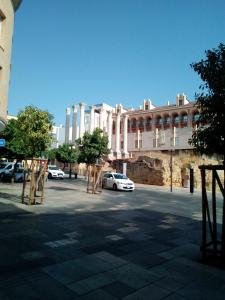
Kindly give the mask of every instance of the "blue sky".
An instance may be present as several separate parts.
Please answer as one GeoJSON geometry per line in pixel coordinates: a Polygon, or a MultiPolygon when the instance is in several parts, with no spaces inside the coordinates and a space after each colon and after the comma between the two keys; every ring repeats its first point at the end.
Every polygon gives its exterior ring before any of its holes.
{"type": "Polygon", "coordinates": [[[204,58],[204,50],[216,48],[220,42],[225,43],[225,0],[69,0],[24,0],[16,15],[13,43],[12,63],[9,102],[9,114],[15,115],[26,106],[31,104],[48,111],[54,115],[56,124],[65,124],[65,108],[82,101],[88,105],[103,102],[113,105],[121,103],[126,107],[139,107],[142,103],[144,98],[150,98],[155,105],[164,105],[168,101],[174,104],[176,95],[184,92],[192,101],[201,81],[191,68],[190,64],[204,58]]]}

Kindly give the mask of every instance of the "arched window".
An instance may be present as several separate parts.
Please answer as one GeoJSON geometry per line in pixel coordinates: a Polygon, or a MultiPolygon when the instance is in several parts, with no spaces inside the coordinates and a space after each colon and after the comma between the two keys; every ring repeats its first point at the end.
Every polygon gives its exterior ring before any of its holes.
{"type": "Polygon", "coordinates": [[[173,124],[174,126],[178,126],[180,119],[178,114],[174,114],[173,117],[173,124]]]}
{"type": "Polygon", "coordinates": [[[128,132],[130,132],[130,128],[131,124],[130,126],[131,123],[129,119],[128,120],[128,127],[127,125],[128,132]]]}
{"type": "Polygon", "coordinates": [[[166,128],[170,127],[170,121],[171,123],[170,116],[169,115],[165,115],[164,118],[164,123],[163,121],[164,125],[165,129],[166,128]]]}
{"type": "Polygon", "coordinates": [[[188,122],[188,115],[185,111],[183,114],[182,112],[180,119],[181,125],[182,127],[186,127],[188,122]]]}
{"type": "Polygon", "coordinates": [[[141,116],[141,118],[139,118],[138,126],[139,130],[143,131],[144,129],[144,120],[141,116]]]}
{"type": "Polygon", "coordinates": [[[146,120],[146,125],[145,123],[146,127],[146,130],[149,131],[152,129],[152,121],[151,117],[147,117],[146,120]]]}
{"type": "Polygon", "coordinates": [[[137,127],[137,122],[135,118],[134,117],[131,121],[131,129],[134,133],[136,131],[137,127]]]}
{"type": "Polygon", "coordinates": [[[161,128],[162,124],[163,124],[163,120],[161,116],[157,116],[155,120],[156,129],[157,128],[161,128]]]}

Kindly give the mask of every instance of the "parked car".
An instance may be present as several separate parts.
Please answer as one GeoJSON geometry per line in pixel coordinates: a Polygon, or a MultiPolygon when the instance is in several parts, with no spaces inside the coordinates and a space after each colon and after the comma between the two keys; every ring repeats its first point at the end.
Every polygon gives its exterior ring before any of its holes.
{"type": "Polygon", "coordinates": [[[9,170],[4,172],[2,175],[2,181],[7,181],[7,182],[12,180],[13,178],[14,182],[23,182],[24,180],[24,168],[20,167],[18,168],[14,171],[14,169],[9,170]]]}
{"type": "Polygon", "coordinates": [[[65,175],[65,174],[58,166],[54,165],[48,165],[48,170],[47,168],[48,175],[48,179],[57,178],[63,179],[65,175]]]}
{"type": "Polygon", "coordinates": [[[21,163],[9,162],[3,162],[1,163],[0,164],[0,180],[2,180],[5,174],[11,172],[13,172],[16,164],[16,169],[22,168],[22,164],[21,163]]]}
{"type": "Polygon", "coordinates": [[[133,191],[135,188],[134,182],[129,179],[126,175],[119,173],[105,173],[103,177],[102,183],[102,187],[105,188],[111,188],[114,190],[120,190],[133,191]]]}

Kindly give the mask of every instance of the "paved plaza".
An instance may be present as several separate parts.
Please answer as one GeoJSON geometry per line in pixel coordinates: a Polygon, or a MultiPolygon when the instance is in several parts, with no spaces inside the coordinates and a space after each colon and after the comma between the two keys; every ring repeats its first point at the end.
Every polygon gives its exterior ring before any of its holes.
{"type": "Polygon", "coordinates": [[[147,300],[165,299],[169,300],[196,299],[225,299],[225,271],[201,263],[200,247],[201,233],[201,196],[199,190],[192,195],[185,189],[174,188],[172,194],[167,187],[161,187],[138,185],[134,192],[124,192],[105,190],[101,193],[94,195],[86,193],[86,183],[84,179],[72,180],[67,179],[63,181],[53,180],[46,182],[46,192],[44,204],[29,206],[20,203],[21,184],[0,184],[0,300],[17,299],[55,299],[111,300],[115,299],[132,300],[147,300]]]}

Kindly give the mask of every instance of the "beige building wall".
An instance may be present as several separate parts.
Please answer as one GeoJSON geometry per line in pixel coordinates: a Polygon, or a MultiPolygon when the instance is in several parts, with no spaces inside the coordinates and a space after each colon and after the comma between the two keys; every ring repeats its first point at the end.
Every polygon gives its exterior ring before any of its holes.
{"type": "Polygon", "coordinates": [[[12,41],[13,35],[14,19],[15,11],[19,6],[22,0],[0,0],[0,132],[4,128],[4,124],[6,123],[7,112],[8,98],[9,87],[10,75],[11,57],[12,41]]]}

